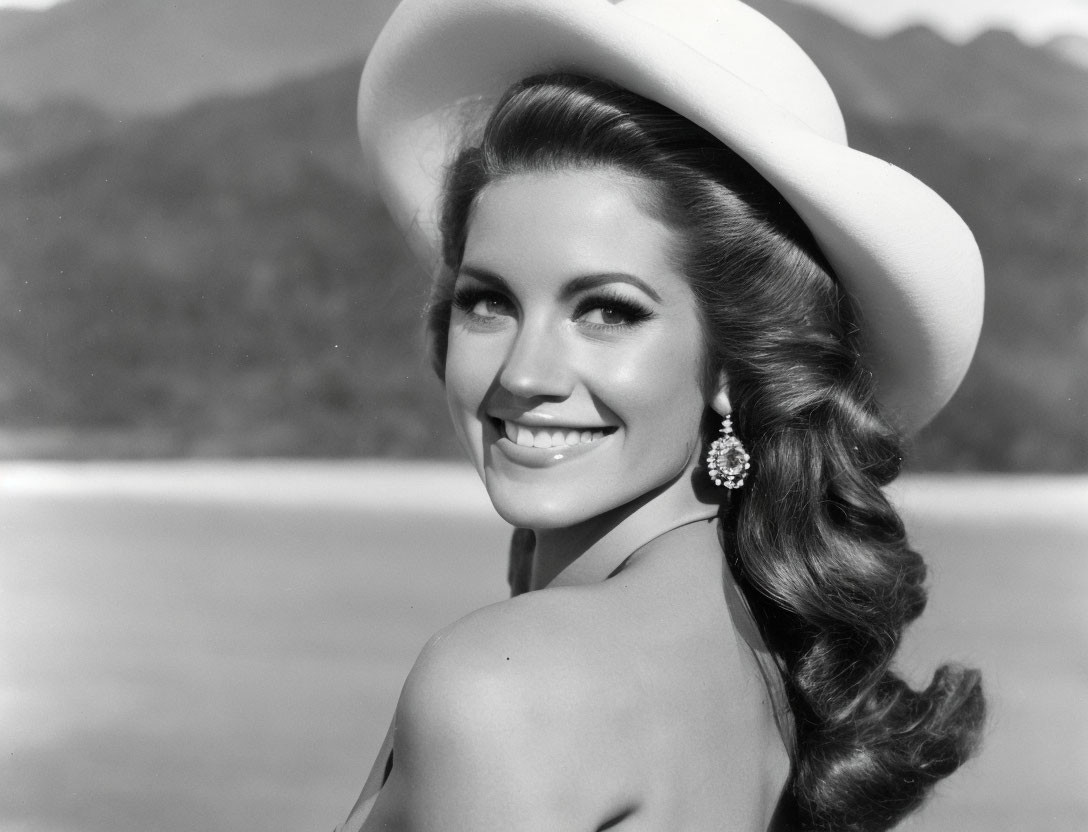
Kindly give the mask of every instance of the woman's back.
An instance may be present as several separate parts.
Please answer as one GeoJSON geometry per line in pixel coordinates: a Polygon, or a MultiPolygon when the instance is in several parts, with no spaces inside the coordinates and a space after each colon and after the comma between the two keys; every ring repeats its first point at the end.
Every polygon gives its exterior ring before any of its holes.
{"type": "Polygon", "coordinates": [[[713,521],[679,527],[644,547],[608,580],[592,585],[546,589],[497,604],[466,617],[431,640],[408,678],[397,710],[392,765],[363,830],[435,830],[509,828],[551,830],[766,830],[788,774],[788,757],[756,650],[763,650],[729,578],[725,576],[713,521]]]}

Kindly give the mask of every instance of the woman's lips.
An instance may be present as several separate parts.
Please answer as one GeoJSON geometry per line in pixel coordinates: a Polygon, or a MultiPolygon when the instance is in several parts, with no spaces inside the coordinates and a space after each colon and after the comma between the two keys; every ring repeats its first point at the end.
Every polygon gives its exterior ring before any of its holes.
{"type": "Polygon", "coordinates": [[[531,427],[509,420],[495,420],[501,434],[520,447],[544,449],[564,448],[590,444],[601,439],[608,434],[614,432],[615,427],[598,428],[567,426],[531,427]]]}

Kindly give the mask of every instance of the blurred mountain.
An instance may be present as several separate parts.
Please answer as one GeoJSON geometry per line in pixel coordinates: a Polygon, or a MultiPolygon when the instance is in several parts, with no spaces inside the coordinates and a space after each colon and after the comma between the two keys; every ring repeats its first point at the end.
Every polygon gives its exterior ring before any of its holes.
{"type": "MultiPolygon", "coordinates": [[[[169,114],[121,120],[77,99],[19,109],[19,119],[0,118],[0,144],[8,148],[7,167],[0,167],[0,455],[169,455],[175,454],[432,456],[455,453],[442,398],[422,353],[420,310],[427,290],[363,174],[354,132],[354,101],[360,62],[356,60],[258,93],[217,97],[169,114]]],[[[802,43],[828,75],[846,112],[852,143],[910,170],[944,195],[975,229],[987,266],[988,314],[976,362],[950,407],[917,439],[916,464],[929,469],[1085,471],[1088,462],[1088,129],[1084,131],[1088,72],[1045,49],[1031,49],[1005,33],[991,33],[959,48],[918,28],[883,39],[871,39],[805,7],[777,0],[759,0],[802,43]]]]}
{"type": "Polygon", "coordinates": [[[1068,61],[1079,65],[1088,68],[1088,37],[1070,34],[1055,37],[1045,44],[1047,49],[1068,61]]]}
{"type": "Polygon", "coordinates": [[[101,110],[80,100],[67,100],[53,99],[34,106],[24,107],[0,104],[0,172],[21,164],[28,164],[93,141],[103,140],[125,128],[125,120],[109,116],[101,110]]]}
{"type": "Polygon", "coordinates": [[[913,26],[883,38],[869,37],[810,7],[783,0],[746,0],[786,30],[802,46],[829,79],[848,118],[848,130],[853,116],[895,124],[939,123],[961,136],[973,139],[990,134],[1031,141],[1049,147],[1080,146],[1088,135],[1088,73],[1078,66],[1072,67],[1053,50],[1028,46],[1010,31],[987,31],[965,45],[953,45],[928,28],[913,26]]]}
{"type": "Polygon", "coordinates": [[[361,185],[353,106],[360,65],[356,63],[255,96],[207,102],[170,117],[144,120],[121,132],[9,172],[0,179],[0,426],[0,453],[23,455],[319,454],[400,455],[450,454],[453,439],[432,427],[445,421],[444,408],[422,352],[419,321],[425,290],[375,194],[361,185]]]}
{"type": "Polygon", "coordinates": [[[0,13],[0,102],[28,107],[55,99],[78,99],[114,114],[162,113],[219,93],[253,91],[301,74],[310,74],[365,55],[396,0],[322,0],[303,4],[294,0],[190,0],[178,4],[143,0],[71,0],[43,11],[7,10],[0,13]]]}

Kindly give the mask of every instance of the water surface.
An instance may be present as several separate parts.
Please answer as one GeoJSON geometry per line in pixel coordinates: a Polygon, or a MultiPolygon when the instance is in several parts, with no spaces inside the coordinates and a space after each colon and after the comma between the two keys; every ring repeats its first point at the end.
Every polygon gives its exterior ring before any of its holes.
{"type": "MultiPolygon", "coordinates": [[[[4,832],[206,832],[329,830],[346,815],[368,770],[413,657],[433,631],[480,605],[504,598],[506,526],[492,514],[472,472],[457,466],[392,466],[369,463],[144,463],[128,465],[0,465],[0,769],[0,829],[4,832]]],[[[927,832],[1084,832],[1088,817],[1088,479],[910,479],[895,493],[931,566],[931,606],[904,644],[904,669],[921,683],[939,660],[958,659],[983,668],[994,714],[983,756],[941,788],[939,798],[902,828],[927,832]]]]}

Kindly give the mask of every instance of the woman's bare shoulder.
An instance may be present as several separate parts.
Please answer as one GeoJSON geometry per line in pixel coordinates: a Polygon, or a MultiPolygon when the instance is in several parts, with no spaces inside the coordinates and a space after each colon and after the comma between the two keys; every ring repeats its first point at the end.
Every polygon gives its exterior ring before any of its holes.
{"type": "Polygon", "coordinates": [[[435,635],[421,652],[405,684],[397,709],[394,766],[387,789],[410,795],[414,812],[441,811],[444,823],[450,823],[449,811],[468,813],[463,819],[478,828],[544,829],[593,828],[615,807],[622,807],[630,788],[624,773],[624,756],[613,743],[594,742],[607,728],[601,725],[599,681],[589,662],[580,656],[576,626],[562,616],[573,600],[549,591],[522,596],[476,611],[435,635]]]}
{"type": "Polygon", "coordinates": [[[602,632],[607,625],[598,620],[596,630],[588,627],[591,609],[580,589],[558,589],[528,593],[475,611],[434,635],[421,652],[406,682],[401,704],[404,708],[438,714],[453,709],[447,716],[471,718],[479,710],[490,720],[518,709],[530,709],[541,715],[551,703],[563,700],[584,702],[583,709],[562,708],[562,715],[568,720],[597,717],[592,711],[593,694],[600,692],[601,685],[614,684],[610,670],[600,664],[602,632]]]}

